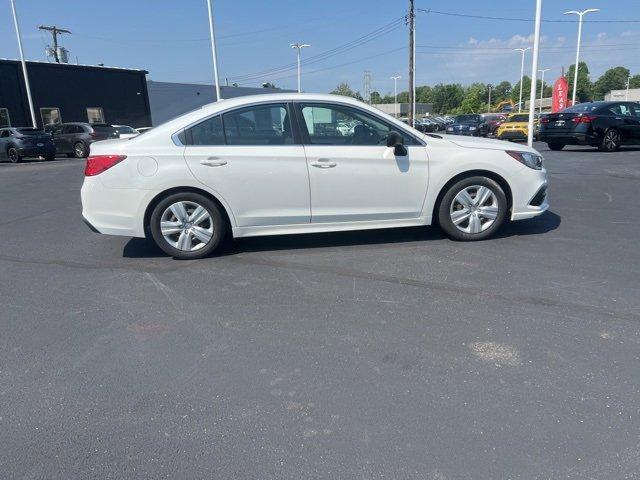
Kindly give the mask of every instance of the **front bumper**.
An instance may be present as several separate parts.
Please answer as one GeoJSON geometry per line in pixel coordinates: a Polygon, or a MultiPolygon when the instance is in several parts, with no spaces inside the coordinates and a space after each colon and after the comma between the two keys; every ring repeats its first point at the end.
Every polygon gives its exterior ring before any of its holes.
{"type": "Polygon", "coordinates": [[[497,132],[496,137],[501,140],[527,140],[527,134],[519,130],[505,130],[497,132]]]}
{"type": "Polygon", "coordinates": [[[519,184],[513,192],[513,202],[511,220],[520,220],[532,218],[540,215],[549,209],[549,205],[547,191],[548,186],[545,170],[536,171],[524,166],[526,174],[518,182],[519,184]]]}

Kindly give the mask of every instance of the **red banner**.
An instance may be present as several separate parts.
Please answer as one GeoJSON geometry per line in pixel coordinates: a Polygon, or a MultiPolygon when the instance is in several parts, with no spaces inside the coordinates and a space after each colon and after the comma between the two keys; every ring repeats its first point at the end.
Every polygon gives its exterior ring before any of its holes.
{"type": "Polygon", "coordinates": [[[555,113],[560,111],[568,107],[568,83],[567,79],[563,76],[559,77],[554,84],[552,100],[552,112],[555,113]]]}

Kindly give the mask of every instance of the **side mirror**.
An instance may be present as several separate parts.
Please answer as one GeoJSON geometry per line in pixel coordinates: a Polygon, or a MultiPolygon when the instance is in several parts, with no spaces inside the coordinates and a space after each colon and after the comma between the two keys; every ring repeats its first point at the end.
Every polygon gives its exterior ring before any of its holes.
{"type": "Polygon", "coordinates": [[[394,147],[394,156],[405,156],[409,153],[403,143],[403,137],[399,133],[395,131],[390,131],[387,137],[387,147],[394,147]]]}

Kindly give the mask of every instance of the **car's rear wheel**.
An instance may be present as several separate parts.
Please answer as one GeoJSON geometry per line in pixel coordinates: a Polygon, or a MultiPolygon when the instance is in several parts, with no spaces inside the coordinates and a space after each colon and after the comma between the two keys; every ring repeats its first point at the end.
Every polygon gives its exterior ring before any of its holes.
{"type": "Polygon", "coordinates": [[[150,221],[150,229],[154,240],[163,251],[177,259],[196,259],[205,257],[212,253],[220,244],[225,235],[227,226],[219,206],[212,200],[200,194],[189,192],[172,194],[159,202],[153,210],[150,221]]]}
{"type": "Polygon", "coordinates": [[[608,152],[612,152],[616,150],[620,147],[621,143],[621,136],[619,132],[615,129],[610,129],[606,131],[598,148],[601,151],[608,152]]]}
{"type": "Polygon", "coordinates": [[[505,193],[498,183],[488,177],[475,176],[463,179],[457,182],[449,188],[442,198],[438,208],[438,218],[440,226],[449,237],[456,240],[469,241],[481,240],[490,236],[498,230],[506,218],[508,204],[505,193]]]}
{"type": "Polygon", "coordinates": [[[22,159],[22,158],[16,148],[12,147],[7,150],[7,155],[11,163],[19,163],[22,159]]]}
{"type": "Polygon", "coordinates": [[[80,142],[78,142],[74,144],[74,150],[73,154],[75,158],[85,158],[87,155],[87,148],[84,143],[80,142]]]}
{"type": "Polygon", "coordinates": [[[549,143],[547,144],[549,148],[549,149],[555,151],[559,151],[563,149],[565,145],[566,144],[558,143],[549,143]]]}

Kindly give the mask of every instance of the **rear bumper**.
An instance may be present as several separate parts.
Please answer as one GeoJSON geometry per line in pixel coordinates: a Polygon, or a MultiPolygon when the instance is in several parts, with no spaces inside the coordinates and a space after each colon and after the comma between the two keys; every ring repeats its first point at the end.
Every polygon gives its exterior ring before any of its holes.
{"type": "Polygon", "coordinates": [[[83,221],[88,225],[91,230],[103,234],[136,237],[145,237],[143,221],[146,207],[159,191],[122,188],[106,188],[98,176],[94,177],[85,177],[81,190],[82,212],[83,221]]]}
{"type": "Polygon", "coordinates": [[[567,145],[592,145],[598,143],[599,139],[595,136],[581,133],[557,133],[541,131],[539,137],[541,142],[552,143],[559,143],[567,145]]]}

